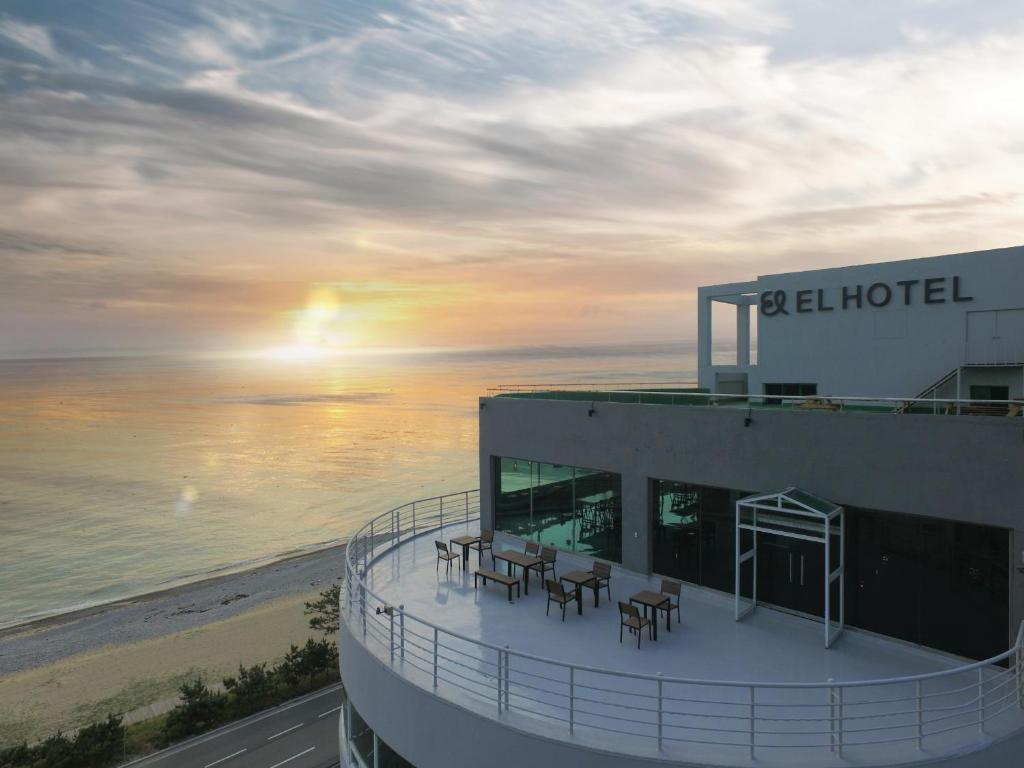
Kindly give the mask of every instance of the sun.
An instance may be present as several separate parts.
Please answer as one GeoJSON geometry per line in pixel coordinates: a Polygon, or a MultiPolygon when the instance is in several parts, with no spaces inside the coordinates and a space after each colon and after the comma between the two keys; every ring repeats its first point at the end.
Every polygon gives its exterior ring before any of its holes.
{"type": "Polygon", "coordinates": [[[338,355],[349,349],[355,343],[355,334],[352,329],[357,319],[355,309],[343,306],[337,292],[330,285],[311,288],[304,307],[287,313],[291,323],[292,343],[265,349],[260,356],[275,361],[291,363],[307,363],[338,355]]]}

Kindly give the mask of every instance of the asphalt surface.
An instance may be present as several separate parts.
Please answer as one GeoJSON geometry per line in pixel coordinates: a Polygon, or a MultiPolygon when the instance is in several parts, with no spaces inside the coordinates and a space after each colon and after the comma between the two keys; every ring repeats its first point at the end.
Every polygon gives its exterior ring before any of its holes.
{"type": "Polygon", "coordinates": [[[338,684],[186,741],[144,758],[125,764],[125,768],[266,768],[331,768],[339,765],[338,722],[341,704],[338,684]]]}

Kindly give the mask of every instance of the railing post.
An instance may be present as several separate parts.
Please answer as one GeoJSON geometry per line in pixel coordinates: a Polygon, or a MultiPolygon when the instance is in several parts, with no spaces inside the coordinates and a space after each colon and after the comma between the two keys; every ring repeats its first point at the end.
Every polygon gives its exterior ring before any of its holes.
{"type": "Polygon", "coordinates": [[[468,526],[470,517],[469,506],[469,492],[465,490],[464,494],[465,498],[465,521],[468,526]]]}
{"type": "Polygon", "coordinates": [[[442,495],[439,499],[439,530],[443,529],[444,525],[443,516],[443,510],[444,498],[442,495]]]}
{"type": "Polygon", "coordinates": [[[415,500],[412,504],[412,534],[414,538],[416,534],[416,503],[415,500]]]}
{"type": "Polygon", "coordinates": [[[830,736],[830,751],[835,752],[837,748],[836,727],[836,693],[835,686],[830,684],[835,682],[833,678],[828,678],[830,685],[828,691],[829,708],[830,736]]]}
{"type": "Polygon", "coordinates": [[[503,705],[502,687],[504,678],[503,667],[504,662],[503,657],[503,653],[499,648],[498,652],[497,675],[497,710],[499,715],[501,714],[503,705]]]}
{"type": "Polygon", "coordinates": [[[433,630],[433,686],[436,690],[438,683],[438,627],[435,626],[433,630]]]}
{"type": "Polygon", "coordinates": [[[753,686],[748,686],[749,713],[749,753],[752,760],[754,759],[755,751],[755,730],[756,726],[755,715],[755,690],[753,686]]]}
{"type": "Polygon", "coordinates": [[[361,584],[360,587],[360,597],[361,613],[364,645],[365,645],[367,634],[366,601],[366,592],[365,585],[361,584]]]}
{"type": "Polygon", "coordinates": [[[575,668],[571,665],[569,668],[569,732],[571,736],[574,732],[575,710],[574,677],[575,668]]]}
{"type": "Polygon", "coordinates": [[[1022,663],[1022,655],[1020,646],[1017,647],[1015,658],[1015,668],[1017,695],[1017,703],[1019,708],[1024,708],[1024,697],[1022,697],[1022,674],[1021,661],[1022,663]]]}
{"type": "Polygon", "coordinates": [[[978,696],[977,703],[977,712],[979,733],[985,733],[984,722],[984,691],[983,687],[984,681],[984,668],[978,668],[978,677],[977,692],[978,696]]]}
{"type": "Polygon", "coordinates": [[[663,686],[662,673],[658,671],[657,690],[657,742],[658,750],[662,751],[663,723],[663,686]]]}
{"type": "Polygon", "coordinates": [[[505,645],[505,662],[504,673],[505,677],[504,686],[504,698],[505,710],[509,711],[509,693],[510,671],[510,662],[509,645],[505,645]]]}
{"type": "Polygon", "coordinates": [[[404,663],[405,657],[405,626],[404,603],[399,606],[400,615],[399,613],[400,621],[400,658],[404,663]]]}
{"type": "Polygon", "coordinates": [[[395,647],[394,638],[394,607],[389,605],[386,608],[389,618],[389,649],[390,663],[393,667],[394,661],[394,651],[395,647]]]}
{"type": "Polygon", "coordinates": [[[842,758],[844,742],[844,689],[840,686],[838,689],[838,709],[839,713],[838,744],[838,754],[842,758]]]}
{"type": "Polygon", "coordinates": [[[923,716],[922,693],[922,681],[919,679],[915,681],[916,687],[917,719],[917,744],[919,750],[923,750],[923,716]]]}

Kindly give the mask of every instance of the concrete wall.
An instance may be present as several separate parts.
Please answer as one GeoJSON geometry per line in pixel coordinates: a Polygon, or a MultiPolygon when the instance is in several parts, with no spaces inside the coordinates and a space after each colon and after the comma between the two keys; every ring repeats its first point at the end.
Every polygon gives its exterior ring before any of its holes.
{"type": "MultiPolygon", "coordinates": [[[[596,403],[594,417],[588,417],[589,402],[483,398],[480,414],[481,513],[484,526],[493,526],[493,471],[490,456],[504,456],[621,472],[623,489],[623,565],[638,572],[650,572],[649,479],[653,478],[740,489],[769,490],[795,485],[840,504],[1011,528],[1014,567],[1024,563],[1024,419],[977,416],[945,416],[836,412],[752,410],[750,427],[744,427],[745,409],[596,403]]],[[[1024,617],[1024,577],[1013,567],[1011,590],[1011,632],[1024,617]]]]}
{"type": "MultiPolygon", "coordinates": [[[[749,368],[749,392],[761,394],[763,382],[817,382],[819,395],[841,396],[913,397],[962,362],[1024,362],[1024,274],[1024,247],[1013,248],[850,267],[763,276],[752,283],[736,285],[745,290],[785,293],[787,314],[766,315],[763,298],[758,320],[758,364],[749,368]],[[885,283],[893,293],[884,307],[871,306],[865,294],[874,283],[885,283]],[[852,289],[862,288],[862,307],[842,307],[842,288],[852,289]],[[924,280],[945,277],[945,282],[935,284],[934,304],[924,301],[924,280]],[[959,277],[960,296],[971,296],[973,301],[953,301],[953,277],[959,277]],[[797,291],[809,291],[806,312],[797,311],[797,291]],[[909,304],[898,281],[919,280],[910,287],[909,304]],[[831,311],[818,310],[818,289],[825,305],[833,307],[831,311]],[[1019,310],[1000,313],[1001,321],[995,322],[996,310],[1019,310]],[[972,329],[968,338],[968,313],[972,329]]],[[[708,286],[700,289],[698,323],[710,322],[711,312],[703,310],[709,298],[735,286],[708,286]]],[[[714,388],[714,372],[706,354],[701,362],[700,385],[714,388]]],[[[699,328],[700,339],[710,338],[708,329],[699,328]]],[[[875,298],[885,296],[880,288],[875,298]]]]}

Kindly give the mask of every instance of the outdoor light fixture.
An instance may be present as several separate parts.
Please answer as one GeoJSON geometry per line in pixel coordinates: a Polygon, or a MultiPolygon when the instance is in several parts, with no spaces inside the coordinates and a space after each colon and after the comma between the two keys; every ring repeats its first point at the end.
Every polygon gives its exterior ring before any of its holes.
{"type": "Polygon", "coordinates": [[[588,415],[589,417],[593,417],[596,413],[596,409],[593,404],[592,404],[590,408],[588,410],[588,415]]]}

